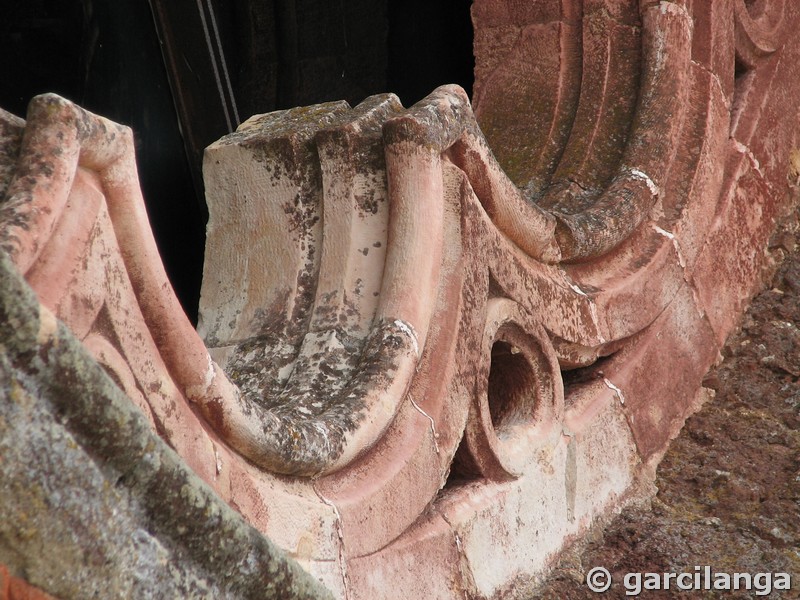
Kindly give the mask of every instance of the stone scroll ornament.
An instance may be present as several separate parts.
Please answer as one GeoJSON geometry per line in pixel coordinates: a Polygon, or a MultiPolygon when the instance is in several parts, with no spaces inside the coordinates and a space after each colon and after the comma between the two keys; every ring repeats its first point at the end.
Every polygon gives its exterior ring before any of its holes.
{"type": "MultiPolygon", "coordinates": [[[[127,497],[151,508],[148,524],[159,510],[194,511],[194,520],[143,526],[210,587],[230,573],[185,539],[187,529],[210,527],[203,506],[225,515],[241,540],[269,539],[291,558],[274,548],[248,560],[225,555],[239,567],[276,555],[284,577],[313,596],[317,579],[338,598],[491,598],[524,593],[539,581],[565,544],[648,488],[657,462],[687,416],[709,397],[700,382],[775,257],[766,247],[777,218],[790,210],[800,167],[797,100],[800,94],[799,4],[782,0],[701,2],[571,0],[532,2],[474,1],[476,71],[472,102],[458,86],[442,86],[408,110],[391,94],[370,97],[354,108],[335,102],[255,116],[206,150],[204,168],[209,216],[198,331],[182,313],[159,259],[138,185],[130,131],[50,94],[33,99],[25,121],[3,114],[0,226],[6,289],[35,294],[35,330],[28,353],[3,345],[17,387],[35,399],[41,388],[30,365],[59,354],[58,336],[76,340],[102,369],[95,378],[125,396],[152,447],[187,468],[178,491],[175,476],[159,486],[131,486],[127,497]]],[[[40,558],[19,559],[29,580],[51,594],[65,595],[40,558]]],[[[61,390],[67,401],[91,412],[108,397],[81,383],[61,390]]],[[[84,431],[78,437],[94,461],[105,464],[115,451],[84,431]]],[[[270,578],[254,566],[229,595],[270,578]]],[[[121,573],[136,573],[141,561],[133,550],[121,573]]],[[[5,330],[26,325],[4,308],[5,330]]],[[[17,555],[32,551],[19,541],[17,555]]]]}

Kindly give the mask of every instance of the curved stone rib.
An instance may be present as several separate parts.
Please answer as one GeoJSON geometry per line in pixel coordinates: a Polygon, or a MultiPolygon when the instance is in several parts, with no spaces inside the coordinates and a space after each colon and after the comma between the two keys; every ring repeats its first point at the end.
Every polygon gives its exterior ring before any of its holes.
{"type": "MultiPolygon", "coordinates": [[[[303,391],[267,408],[232,388],[226,396],[220,399],[208,396],[195,399],[206,418],[218,433],[244,456],[262,468],[276,472],[303,476],[320,475],[340,468],[372,445],[380,436],[396,412],[398,403],[404,396],[413,374],[418,357],[416,344],[406,325],[399,321],[380,323],[374,327],[364,347],[365,363],[357,365],[351,378],[343,388],[330,397],[324,397],[327,381],[303,391]]],[[[302,365],[309,370],[311,378],[316,374],[313,361],[302,365]]]]}
{"type": "Polygon", "coordinates": [[[581,86],[582,65],[581,24],[582,0],[561,0],[553,2],[511,3],[499,2],[478,2],[473,5],[473,18],[484,25],[476,30],[476,41],[492,51],[476,54],[476,79],[473,96],[475,112],[486,136],[511,180],[529,195],[537,195],[546,185],[555,170],[572,126],[581,86]],[[508,129],[513,129],[517,135],[507,136],[508,129]]]}
{"type": "Polygon", "coordinates": [[[0,210],[0,219],[5,225],[2,232],[4,246],[21,272],[27,271],[48,239],[64,207],[78,167],[84,167],[97,172],[108,202],[108,209],[123,259],[143,315],[170,373],[188,396],[205,395],[217,396],[227,394],[227,378],[213,367],[205,347],[182,310],[166,275],[151,231],[138,182],[131,130],[88,112],[51,93],[35,97],[30,103],[28,123],[18,161],[19,168],[7,191],[8,199],[0,210]]]}
{"type": "MultiPolygon", "coordinates": [[[[376,318],[379,325],[373,332],[373,338],[385,338],[387,326],[406,335],[399,350],[366,348],[356,370],[358,382],[350,382],[338,392],[337,388],[348,379],[346,368],[326,378],[321,363],[345,365],[347,359],[336,360],[348,351],[335,336],[327,336],[327,346],[318,336],[306,335],[308,345],[295,362],[290,380],[295,382],[274,400],[266,412],[244,396],[233,406],[215,406],[209,412],[210,420],[240,451],[261,466],[281,472],[306,475],[326,473],[341,467],[374,443],[390,423],[407,390],[426,341],[439,284],[440,249],[443,211],[441,155],[462,135],[470,108],[462,89],[442,87],[400,117],[389,118],[383,127],[390,203],[388,249],[376,318]]],[[[335,129],[324,133],[325,141],[334,135],[335,129]]],[[[324,300],[330,292],[322,292],[317,298],[324,300]]]]}
{"type": "MultiPolygon", "coordinates": [[[[381,127],[386,118],[402,108],[395,95],[382,95],[369,98],[348,113],[341,124],[322,129],[314,135],[322,178],[322,221],[319,274],[311,320],[296,357],[286,368],[291,372],[280,390],[270,394],[270,386],[254,392],[262,396],[257,403],[278,416],[277,422],[264,415],[261,433],[263,450],[250,449],[248,456],[267,469],[314,475],[329,468],[331,460],[353,458],[343,438],[362,426],[360,412],[375,403],[366,401],[351,386],[356,370],[377,373],[387,365],[374,366],[374,343],[365,351],[365,342],[374,327],[385,336],[387,328],[374,321],[379,302],[387,243],[388,213],[381,127]],[[296,457],[292,458],[288,448],[295,448],[296,457]],[[293,432],[286,438],[287,429],[293,432]]],[[[362,444],[353,442],[352,447],[363,448],[362,444]]],[[[241,423],[227,429],[248,426],[241,423]]]]}
{"type": "Polygon", "coordinates": [[[643,59],[644,71],[639,102],[631,134],[622,159],[621,167],[607,190],[587,209],[577,214],[555,214],[558,224],[556,233],[563,260],[572,262],[600,256],[623,242],[647,218],[656,202],[667,175],[676,147],[675,141],[681,126],[687,98],[691,45],[691,18],[684,8],[668,2],[647,8],[643,16],[643,59]]]}
{"type": "Polygon", "coordinates": [[[639,93],[640,66],[642,50],[639,21],[628,14],[610,14],[605,4],[586,9],[583,28],[583,74],[580,84],[580,97],[570,135],[552,179],[536,200],[538,206],[566,214],[580,213],[592,204],[607,186],[617,170],[628,139],[639,93]]]}
{"type": "MultiPolygon", "coordinates": [[[[441,155],[463,133],[464,113],[470,106],[462,90],[454,94],[450,88],[442,88],[399,117],[389,118],[383,125],[389,196],[388,247],[371,341],[359,356],[357,345],[348,349],[345,337],[329,329],[314,327],[305,337],[304,347],[291,365],[292,372],[282,393],[257,401],[247,394],[226,405],[201,402],[202,409],[216,429],[247,457],[266,469],[299,475],[319,475],[337,469],[374,444],[392,420],[408,388],[425,344],[439,285],[439,270],[442,259],[441,234],[444,207],[441,155]]],[[[331,141],[359,124],[358,117],[346,126],[336,126],[319,134],[324,163],[331,141]]],[[[325,324],[325,303],[336,290],[327,283],[318,293],[318,323],[325,324]]],[[[204,316],[206,321],[221,322],[209,305],[204,316]]],[[[332,203],[337,203],[336,186],[330,187],[332,203]]],[[[350,245],[348,259],[362,248],[350,245]]],[[[343,235],[331,225],[331,234],[343,235]]]]}
{"type": "Polygon", "coordinates": [[[322,183],[313,137],[322,129],[347,118],[350,109],[344,101],[255,116],[242,123],[234,133],[224,137],[205,150],[204,165],[209,212],[205,264],[219,265],[213,276],[204,277],[200,301],[198,330],[211,348],[218,348],[239,344],[257,335],[285,340],[294,349],[288,352],[291,361],[308,326],[313,305],[319,268],[322,224],[322,183]]]}
{"type": "MultiPolygon", "coordinates": [[[[429,140],[414,137],[414,131],[442,131],[442,127],[431,128],[421,121],[425,114],[440,115],[430,104],[420,103],[418,113],[388,120],[383,128],[387,166],[397,179],[387,181],[390,202],[387,239],[375,241],[388,247],[372,333],[372,346],[364,349],[347,341],[352,332],[337,333],[326,321],[326,303],[339,294],[359,294],[358,289],[338,288],[327,280],[318,291],[316,313],[297,357],[286,367],[291,370],[282,392],[271,398],[262,391],[261,400],[245,394],[230,406],[200,403],[212,424],[243,454],[266,469],[304,475],[324,473],[343,465],[374,443],[388,426],[405,394],[425,343],[433,305],[439,286],[438,276],[441,254],[439,233],[442,219],[441,143],[431,148],[429,140]],[[394,339],[393,347],[374,347],[394,339]]],[[[348,125],[339,125],[319,133],[317,139],[323,158],[323,178],[341,170],[330,163],[331,141],[354,133],[354,129],[370,125],[369,121],[396,110],[396,100],[376,100],[357,108],[348,125]]],[[[338,240],[333,236],[349,235],[329,223],[327,243],[323,237],[323,258],[328,248],[327,267],[334,271],[338,240]]],[[[328,178],[328,192],[321,201],[339,203],[338,186],[328,178]]],[[[204,321],[221,323],[212,305],[204,310],[204,321]]],[[[351,244],[346,247],[348,264],[363,248],[351,244]]],[[[370,321],[368,312],[360,315],[362,329],[370,321]]],[[[360,218],[358,236],[370,228],[360,218]]],[[[313,234],[306,243],[318,244],[313,234]]],[[[336,317],[337,323],[343,315],[340,307],[336,317]]],[[[359,208],[351,205],[347,209],[353,213],[359,208]]]]}
{"type": "Polygon", "coordinates": [[[384,154],[382,142],[382,126],[386,119],[402,110],[399,99],[391,94],[370,97],[353,110],[350,122],[319,131],[315,138],[322,173],[323,207],[320,277],[317,286],[310,332],[339,328],[362,339],[369,331],[378,306],[387,246],[389,212],[384,154]]]}
{"type": "MultiPolygon", "coordinates": [[[[466,101],[459,102],[460,91],[446,85],[434,94],[451,94],[450,110],[457,108],[464,118],[455,120],[462,125],[453,129],[453,119],[443,124],[432,118],[428,118],[428,138],[443,125],[449,132],[441,131],[438,145],[443,151],[449,147],[444,141],[451,141],[454,146],[450,153],[455,163],[467,172],[475,190],[498,227],[531,256],[547,262],[580,262],[605,254],[623,242],[647,217],[658,200],[660,187],[665,181],[676,147],[675,140],[682,124],[688,90],[691,38],[691,19],[684,8],[668,3],[646,9],[644,16],[644,59],[645,71],[632,133],[622,157],[622,163],[609,187],[585,209],[571,214],[527,208],[525,200],[494,160],[466,101]],[[555,219],[555,243],[551,240],[550,223],[555,219]]],[[[546,204],[559,204],[551,199],[546,204]]]]}
{"type": "MultiPolygon", "coordinates": [[[[43,95],[32,100],[29,109],[29,125],[25,128],[14,178],[7,188],[5,200],[0,209],[0,220],[6,225],[0,233],[0,245],[11,257],[21,272],[25,273],[35,261],[42,248],[43,242],[49,238],[65,206],[78,164],[81,142],[94,136],[80,122],[83,113],[55,95],[43,95]],[[40,187],[46,189],[47,194],[37,193],[40,187]],[[33,230],[39,235],[30,235],[33,230]]],[[[113,131],[119,130],[117,126],[103,120],[103,127],[111,126],[113,131]]]]}
{"type": "Polygon", "coordinates": [[[487,213],[498,228],[531,257],[546,262],[558,262],[562,257],[554,236],[556,222],[552,215],[527,201],[520,189],[513,183],[496,159],[473,115],[468,98],[464,90],[457,86],[441,86],[431,95],[447,95],[450,106],[458,106],[458,111],[463,115],[460,126],[447,137],[451,144],[439,144],[449,160],[464,172],[487,213]]]}
{"type": "Polygon", "coordinates": [[[736,58],[745,68],[753,68],[757,63],[759,59],[775,52],[784,42],[785,31],[784,24],[785,0],[773,0],[769,2],[764,2],[759,6],[750,8],[745,0],[736,0],[734,4],[735,27],[736,58]],[[752,14],[753,8],[760,10],[760,14],[752,14]]]}

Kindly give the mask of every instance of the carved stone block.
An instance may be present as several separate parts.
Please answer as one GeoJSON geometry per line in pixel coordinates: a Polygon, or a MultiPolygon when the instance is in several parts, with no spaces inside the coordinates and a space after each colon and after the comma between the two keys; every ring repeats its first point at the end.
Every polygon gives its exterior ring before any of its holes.
{"type": "Polygon", "coordinates": [[[391,94],[370,97],[355,107],[338,102],[254,116],[206,150],[204,167],[210,216],[197,332],[182,312],[159,260],[136,179],[130,131],[50,94],[33,99],[26,122],[0,112],[0,221],[3,390],[0,423],[23,423],[11,439],[52,457],[69,476],[0,461],[9,489],[47,489],[30,511],[56,534],[38,528],[25,543],[23,507],[40,496],[4,491],[17,520],[0,525],[11,547],[0,547],[0,558],[53,595],[90,594],[104,571],[59,583],[53,573],[69,564],[33,551],[77,530],[78,508],[61,501],[62,488],[113,489],[89,505],[106,516],[90,523],[145,541],[126,553],[107,535],[94,544],[78,534],[57,548],[113,556],[118,595],[137,592],[140,561],[162,561],[172,570],[150,586],[159,592],[211,589],[215,594],[296,597],[324,594],[317,578],[338,598],[457,597],[495,598],[522,594],[540,580],[564,544],[647,488],[655,466],[688,415],[709,397],[700,383],[771,263],[766,244],[777,219],[792,208],[787,178],[797,177],[799,43],[787,33],[800,26],[800,7],[788,2],[547,1],[475,0],[476,85],[472,102],[458,86],[442,86],[408,109],[391,94]],[[49,505],[68,507],[63,519],[46,510],[49,505]]]}

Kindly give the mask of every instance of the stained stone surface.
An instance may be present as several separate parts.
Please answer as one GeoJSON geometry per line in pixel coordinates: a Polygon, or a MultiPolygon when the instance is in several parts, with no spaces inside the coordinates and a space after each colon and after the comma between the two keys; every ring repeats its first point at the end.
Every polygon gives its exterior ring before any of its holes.
{"type": "Polygon", "coordinates": [[[193,598],[326,598],[326,591],[211,491],[151,429],[148,422],[71,333],[40,305],[5,254],[0,255],[0,408],[0,511],[0,561],[14,574],[60,598],[123,598],[170,597],[193,598]]]}
{"type": "MultiPolygon", "coordinates": [[[[13,177],[0,208],[2,258],[0,288],[3,474],[1,562],[48,592],[69,597],[92,595],[113,575],[109,595],[311,596],[322,592],[315,579],[345,600],[522,596],[538,585],[565,545],[631,501],[650,493],[656,465],[687,418],[714,395],[704,377],[781,251],[767,244],[776,222],[795,208],[800,158],[800,43],[790,34],[800,22],[799,5],[778,0],[764,3],[606,0],[474,1],[477,65],[474,99],[456,85],[442,86],[410,108],[388,93],[351,108],[342,102],[255,116],[206,153],[210,217],[199,333],[182,313],[155,247],[136,174],[132,131],[47,93],[32,100],[25,124],[2,113],[0,178],[13,177]]],[[[778,354],[760,357],[771,369],[795,368],[778,354]]]]}
{"type": "MultiPolygon", "coordinates": [[[[800,328],[800,252],[795,240],[796,216],[793,224],[773,238],[772,245],[791,252],[764,291],[757,295],[743,319],[742,324],[723,349],[724,361],[705,376],[704,384],[715,391],[715,399],[689,418],[682,432],[673,442],[660,465],[655,483],[658,491],[652,501],[627,508],[604,528],[599,524],[588,538],[566,553],[550,577],[530,598],[581,600],[602,597],[586,588],[584,577],[593,566],[607,567],[617,583],[607,595],[623,596],[623,575],[632,572],[693,572],[696,565],[708,565],[721,572],[788,573],[792,578],[792,591],[774,591],[766,598],[800,598],[800,328]]],[[[644,591],[642,598],[686,598],[688,591],[644,591]]],[[[729,598],[752,598],[755,590],[726,593],[729,598]]],[[[692,594],[695,598],[715,598],[714,592],[692,594]]]]}

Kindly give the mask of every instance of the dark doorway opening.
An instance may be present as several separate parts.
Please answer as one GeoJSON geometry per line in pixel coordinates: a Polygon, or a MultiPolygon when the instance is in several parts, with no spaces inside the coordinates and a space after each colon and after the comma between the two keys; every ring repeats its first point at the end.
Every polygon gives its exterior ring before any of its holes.
{"type": "Polygon", "coordinates": [[[332,0],[167,0],[99,2],[95,0],[9,0],[0,4],[0,107],[24,117],[27,103],[36,94],[53,91],[96,113],[134,128],[140,178],[151,222],[166,270],[187,314],[196,322],[204,252],[206,212],[201,172],[202,149],[229,131],[231,125],[206,91],[221,87],[211,66],[224,59],[229,81],[224,87],[238,107],[240,118],[281,108],[344,99],[354,105],[371,94],[392,91],[409,107],[443,83],[458,83],[471,94],[473,76],[471,0],[440,1],[332,0]],[[210,36],[218,43],[212,50],[205,42],[210,36]],[[204,15],[188,14],[203,4],[204,15]]]}
{"type": "Polygon", "coordinates": [[[388,89],[398,94],[404,105],[408,106],[420,100],[439,85],[454,83],[462,86],[471,97],[474,77],[473,32],[470,11],[472,0],[408,0],[404,2],[389,2],[388,69],[388,89]]]}

